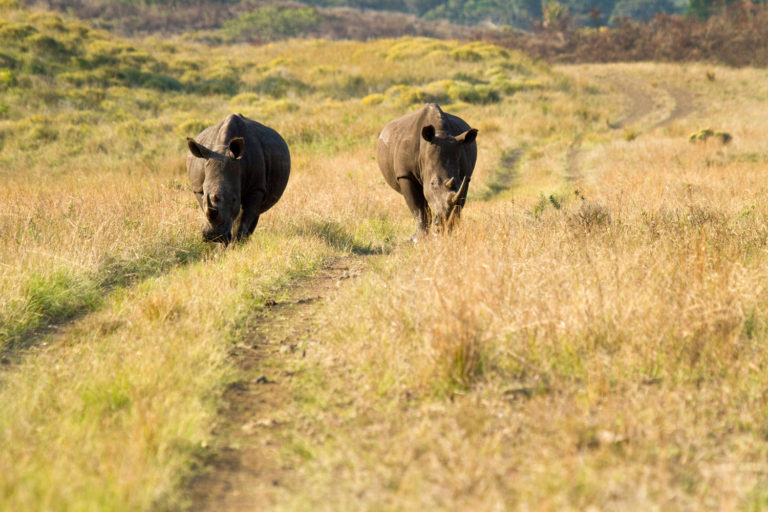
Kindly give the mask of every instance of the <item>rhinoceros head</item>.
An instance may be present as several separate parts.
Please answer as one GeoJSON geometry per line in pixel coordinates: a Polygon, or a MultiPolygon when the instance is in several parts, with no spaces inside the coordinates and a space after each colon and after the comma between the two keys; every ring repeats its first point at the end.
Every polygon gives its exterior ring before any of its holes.
{"type": "Polygon", "coordinates": [[[438,134],[433,125],[428,125],[423,128],[421,133],[423,140],[420,146],[420,161],[424,195],[434,215],[432,222],[438,229],[446,224],[450,225],[452,219],[458,219],[468,187],[468,179],[460,177],[460,159],[463,153],[464,145],[470,144],[475,141],[478,130],[471,129],[454,137],[447,134],[438,134]]]}
{"type": "Polygon", "coordinates": [[[204,178],[202,190],[195,192],[207,221],[202,233],[205,240],[220,242],[227,244],[231,241],[232,236],[231,232],[233,223],[239,215],[241,206],[241,171],[239,163],[244,152],[244,140],[241,136],[230,140],[226,146],[217,146],[212,149],[207,148],[191,138],[187,138],[190,152],[197,158],[204,159],[204,178]]]}

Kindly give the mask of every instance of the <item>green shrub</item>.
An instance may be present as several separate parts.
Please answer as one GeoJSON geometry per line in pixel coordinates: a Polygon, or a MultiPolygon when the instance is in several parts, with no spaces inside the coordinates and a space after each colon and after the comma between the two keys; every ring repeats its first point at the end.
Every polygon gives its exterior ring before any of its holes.
{"type": "Polygon", "coordinates": [[[93,283],[73,275],[67,270],[62,269],[49,275],[32,276],[27,284],[27,303],[30,310],[46,319],[56,319],[69,317],[75,313],[78,309],[89,306],[99,300],[99,296],[94,288],[93,283]]]}
{"type": "Polygon", "coordinates": [[[57,15],[50,13],[45,13],[44,17],[41,24],[45,29],[58,32],[64,34],[68,32],[68,28],[65,26],[61,17],[57,15]]]}
{"type": "Polygon", "coordinates": [[[91,82],[92,77],[90,73],[84,72],[68,72],[66,73],[61,73],[57,76],[62,80],[77,87],[81,87],[86,84],[91,82]]]}
{"type": "Polygon", "coordinates": [[[18,84],[18,80],[16,76],[12,70],[8,69],[4,69],[0,68],[0,89],[13,87],[18,84]]]}
{"type": "Polygon", "coordinates": [[[34,58],[28,59],[23,62],[22,72],[29,74],[42,75],[47,75],[53,71],[50,65],[45,61],[39,58],[34,58]]]}
{"type": "Polygon", "coordinates": [[[169,75],[161,74],[145,73],[143,76],[143,80],[142,84],[144,87],[163,91],[178,91],[182,89],[182,84],[175,78],[169,75]]]}
{"type": "Polygon", "coordinates": [[[467,82],[474,85],[486,83],[486,82],[478,78],[474,75],[469,73],[459,72],[453,75],[453,80],[467,82]]]}
{"type": "Polygon", "coordinates": [[[198,93],[207,95],[211,94],[232,95],[237,92],[237,85],[223,80],[212,79],[210,80],[203,80],[192,86],[192,90],[198,93]]]}
{"type": "Polygon", "coordinates": [[[31,25],[27,24],[8,24],[0,26],[0,39],[15,46],[31,35],[37,33],[37,29],[31,25]]]}
{"type": "Polygon", "coordinates": [[[104,90],[100,88],[95,88],[88,87],[84,88],[80,88],[68,91],[67,94],[67,98],[79,109],[91,109],[98,108],[103,100],[106,99],[106,94],[104,90]]]}
{"type": "Polygon", "coordinates": [[[482,42],[474,42],[456,48],[449,53],[454,60],[475,62],[495,58],[509,58],[510,55],[508,51],[502,48],[482,42]]]}
{"type": "Polygon", "coordinates": [[[450,56],[456,60],[461,61],[475,62],[483,60],[483,56],[479,53],[469,48],[464,47],[460,47],[455,49],[450,52],[450,56]]]}
{"type": "Polygon", "coordinates": [[[299,110],[299,105],[289,100],[285,99],[278,99],[278,100],[267,102],[263,104],[261,109],[264,113],[269,114],[284,112],[293,112],[299,110]]]}
{"type": "Polygon", "coordinates": [[[368,84],[362,76],[358,75],[344,75],[336,81],[333,87],[333,92],[335,96],[342,98],[362,96],[368,92],[368,84]]]}
{"type": "Polygon", "coordinates": [[[383,94],[371,94],[361,99],[361,103],[365,106],[373,105],[377,105],[383,102],[387,97],[383,94]]]}
{"type": "Polygon", "coordinates": [[[71,49],[65,44],[53,37],[43,34],[35,34],[28,38],[29,45],[36,53],[52,57],[61,57],[66,56],[72,53],[71,49]]]}
{"type": "Polygon", "coordinates": [[[222,28],[222,32],[231,39],[240,41],[257,39],[272,40],[299,36],[316,28],[322,20],[314,8],[289,8],[274,6],[263,6],[244,14],[235,19],[227,21],[222,28]]]}
{"type": "Polygon", "coordinates": [[[209,122],[197,119],[189,119],[182,122],[175,127],[175,132],[181,136],[195,137],[206,128],[214,124],[209,122]]]}
{"type": "Polygon", "coordinates": [[[427,93],[423,90],[417,87],[402,84],[390,87],[385,94],[387,97],[402,105],[408,105],[425,102],[427,98],[427,93]]]}
{"type": "Polygon", "coordinates": [[[12,56],[4,53],[0,53],[0,68],[17,69],[19,66],[19,61],[12,56]]]}
{"type": "Polygon", "coordinates": [[[726,132],[713,130],[710,128],[706,128],[696,132],[689,134],[688,141],[692,143],[701,142],[705,142],[711,138],[716,138],[720,140],[722,144],[728,144],[732,139],[732,135],[726,132]]]}
{"type": "Polygon", "coordinates": [[[434,102],[443,104],[451,102],[453,99],[449,92],[454,82],[451,80],[441,80],[433,82],[426,85],[424,89],[426,96],[424,101],[430,102],[434,102]]]}
{"type": "Polygon", "coordinates": [[[256,83],[255,88],[259,93],[266,94],[275,98],[280,98],[285,97],[289,90],[293,90],[297,92],[303,92],[309,89],[307,85],[301,81],[294,78],[288,73],[282,71],[276,70],[268,74],[258,82],[256,83]]]}
{"type": "Polygon", "coordinates": [[[230,99],[229,104],[235,110],[240,107],[249,107],[259,102],[261,97],[255,93],[243,93],[237,95],[230,99]]]}
{"type": "Polygon", "coordinates": [[[59,135],[57,128],[50,124],[41,124],[31,128],[28,132],[28,142],[51,142],[57,140],[59,135]]]}
{"type": "Polygon", "coordinates": [[[454,102],[458,101],[475,104],[485,104],[498,102],[501,98],[501,92],[495,87],[483,83],[475,85],[469,82],[453,80],[440,80],[427,85],[425,89],[426,97],[425,101],[434,101],[440,103],[454,102]]]}
{"type": "MultiPolygon", "coordinates": [[[[501,96],[498,90],[490,85],[485,84],[475,85],[473,95],[474,103],[487,104],[500,102],[501,96]]],[[[459,98],[464,100],[469,102],[469,100],[463,98],[459,98]]]]}

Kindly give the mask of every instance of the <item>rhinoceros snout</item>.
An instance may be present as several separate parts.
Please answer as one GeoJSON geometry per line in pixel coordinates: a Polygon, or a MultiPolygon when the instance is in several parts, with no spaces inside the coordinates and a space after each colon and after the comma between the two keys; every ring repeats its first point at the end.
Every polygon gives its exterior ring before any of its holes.
{"type": "Polygon", "coordinates": [[[231,231],[231,225],[226,223],[216,226],[216,227],[209,225],[203,228],[202,235],[204,240],[210,242],[224,243],[225,245],[230,243],[232,238],[231,231]]]}
{"type": "Polygon", "coordinates": [[[445,213],[441,214],[436,214],[431,221],[435,229],[438,233],[451,231],[458,226],[460,219],[461,207],[457,205],[452,207],[445,213]]]}

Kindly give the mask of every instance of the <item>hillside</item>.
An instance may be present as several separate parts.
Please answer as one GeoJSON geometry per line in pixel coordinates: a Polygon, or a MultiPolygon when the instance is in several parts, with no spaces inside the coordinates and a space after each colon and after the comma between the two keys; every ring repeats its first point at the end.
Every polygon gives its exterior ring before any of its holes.
{"type": "Polygon", "coordinates": [[[363,40],[380,37],[421,36],[444,38],[466,37],[470,32],[470,27],[456,25],[445,20],[431,20],[420,17],[413,13],[378,9],[362,9],[340,5],[323,7],[299,2],[259,3],[222,0],[204,0],[180,3],[173,1],[144,2],[84,0],[48,0],[38,1],[26,0],[27,4],[74,15],[87,20],[101,28],[124,35],[147,34],[179,34],[201,32],[198,36],[211,40],[236,38],[252,42],[260,42],[297,36],[363,40]],[[248,27],[242,34],[237,28],[248,27]],[[236,31],[227,30],[231,25],[236,31]]]}
{"type": "MultiPolygon", "coordinates": [[[[361,38],[413,35],[451,37],[449,32],[483,28],[503,27],[529,30],[554,16],[566,16],[577,25],[593,27],[613,25],[622,17],[638,21],[649,21],[657,14],[683,14],[689,6],[687,0],[596,0],[589,2],[578,0],[564,0],[545,4],[528,0],[513,1],[487,0],[480,2],[469,0],[393,0],[381,1],[359,0],[288,0],[279,2],[220,0],[197,0],[193,2],[180,2],[176,0],[25,0],[26,3],[73,14],[85,19],[95,20],[105,28],[112,28],[125,33],[160,31],[173,33],[204,29],[216,29],[252,11],[275,9],[312,12],[318,22],[310,27],[305,35],[339,38],[350,37],[361,38]],[[366,32],[354,32],[354,24],[366,26],[366,32]]],[[[711,3],[704,0],[698,10],[704,14],[711,3]]],[[[293,12],[295,18],[303,15],[293,12]]]]}
{"type": "Polygon", "coordinates": [[[68,15],[28,8],[6,0],[0,7],[0,311],[0,510],[254,510],[409,510],[766,509],[766,421],[768,378],[768,207],[766,182],[768,93],[764,69],[651,63],[550,66],[491,43],[411,37],[360,42],[299,39],[256,45],[170,35],[124,38],[68,15]],[[201,213],[187,185],[185,139],[234,111],[276,128],[291,146],[292,174],[283,199],[263,216],[251,240],[223,249],[200,241],[201,213]],[[375,162],[374,143],[383,124],[434,100],[478,129],[479,158],[460,227],[453,233],[409,244],[414,225],[403,199],[386,185],[375,162]]]}
{"type": "Polygon", "coordinates": [[[664,1],[619,2],[615,7],[586,4],[574,7],[567,3],[550,2],[546,11],[522,15],[516,6],[509,12],[517,21],[500,21],[490,14],[498,5],[490,1],[480,8],[472,2],[435,5],[438,10],[469,10],[477,16],[458,25],[452,17],[430,16],[419,10],[429,5],[396,2],[359,5],[378,8],[337,7],[345,2],[321,2],[316,5],[297,2],[270,4],[216,0],[202,0],[180,6],[170,0],[149,2],[130,1],[114,2],[95,0],[60,1],[46,0],[35,3],[75,15],[111,32],[126,35],[173,34],[210,45],[239,43],[260,44],[297,37],[333,40],[366,40],[385,37],[417,36],[482,41],[520,51],[550,63],[633,62],[653,61],[670,62],[715,62],[731,66],[765,66],[768,62],[768,8],[765,4],[748,2],[716,3],[706,0],[692,2],[685,16],[670,13],[682,13],[682,6],[663,8],[664,1]]]}

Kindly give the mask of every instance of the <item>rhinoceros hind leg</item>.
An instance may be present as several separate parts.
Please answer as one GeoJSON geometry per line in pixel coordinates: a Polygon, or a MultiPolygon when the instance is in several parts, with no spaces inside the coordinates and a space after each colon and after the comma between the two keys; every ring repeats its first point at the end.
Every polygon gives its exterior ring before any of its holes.
{"type": "Polygon", "coordinates": [[[402,194],[417,224],[417,230],[410,240],[417,241],[425,236],[428,230],[428,207],[423,192],[422,186],[414,180],[406,178],[398,178],[398,183],[402,194]]]}

